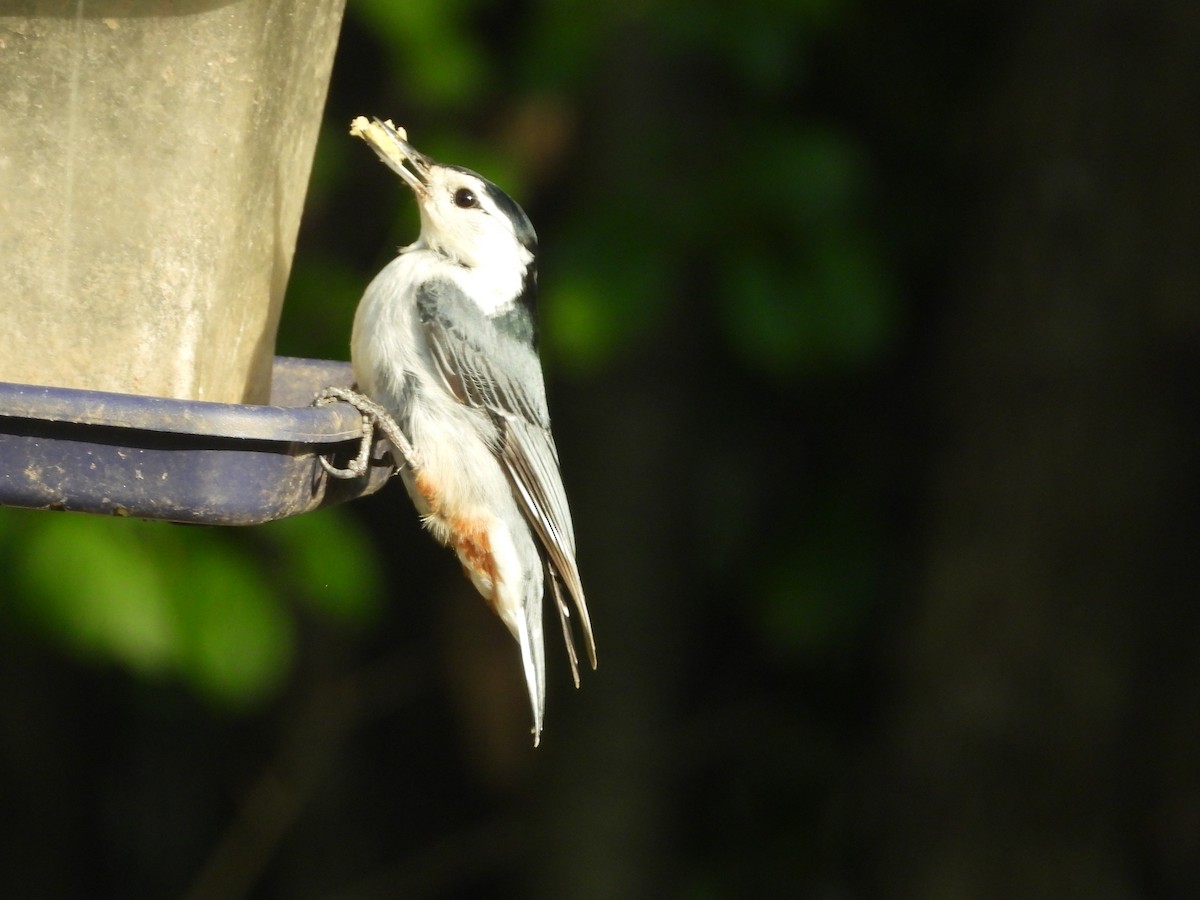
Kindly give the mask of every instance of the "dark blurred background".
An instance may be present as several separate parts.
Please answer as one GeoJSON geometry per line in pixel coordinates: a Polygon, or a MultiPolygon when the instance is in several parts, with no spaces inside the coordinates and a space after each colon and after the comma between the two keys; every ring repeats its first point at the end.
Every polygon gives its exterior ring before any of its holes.
{"type": "Polygon", "coordinates": [[[944,0],[769,0],[618,3],[352,0],[347,13],[277,351],[345,360],[354,307],[368,280],[418,229],[411,196],[347,129],[356,114],[395,118],[425,152],[484,172],[524,204],[540,234],[542,352],[601,661],[576,693],[552,628],[547,734],[533,751],[515,644],[418,522],[399,484],[354,505],[241,532],[0,510],[0,895],[14,897],[347,898],[433,897],[1171,898],[1200,896],[1200,616],[1195,579],[1200,304],[1200,8],[1192,0],[966,3],[944,0]]]}

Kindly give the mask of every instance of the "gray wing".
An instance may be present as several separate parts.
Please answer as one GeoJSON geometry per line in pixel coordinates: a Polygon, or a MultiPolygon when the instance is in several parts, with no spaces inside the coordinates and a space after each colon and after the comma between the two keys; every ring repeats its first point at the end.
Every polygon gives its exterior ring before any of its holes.
{"type": "Polygon", "coordinates": [[[519,505],[544,548],[548,573],[560,616],[575,681],[578,686],[577,658],[568,619],[569,613],[560,585],[565,586],[577,611],[591,666],[596,666],[595,644],[576,561],[576,545],[570,512],[560,475],[557,450],[552,438],[541,366],[532,344],[514,335],[528,329],[529,323],[513,323],[513,333],[486,316],[449,281],[437,281],[423,286],[417,298],[418,313],[435,365],[447,388],[462,403],[486,410],[499,430],[495,453],[507,473],[519,505]]]}

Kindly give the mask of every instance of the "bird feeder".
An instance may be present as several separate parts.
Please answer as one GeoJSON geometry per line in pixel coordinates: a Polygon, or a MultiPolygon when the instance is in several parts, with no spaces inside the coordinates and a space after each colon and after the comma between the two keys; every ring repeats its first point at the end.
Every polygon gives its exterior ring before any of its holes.
{"type": "Polygon", "coordinates": [[[312,396],[328,385],[349,386],[348,365],[275,358],[274,344],[345,0],[29,0],[0,8],[0,504],[229,524],[249,524],[293,514],[378,489],[387,467],[354,482],[328,483],[317,458],[353,449],[361,432],[361,415],[346,404],[312,407],[312,396]]]}

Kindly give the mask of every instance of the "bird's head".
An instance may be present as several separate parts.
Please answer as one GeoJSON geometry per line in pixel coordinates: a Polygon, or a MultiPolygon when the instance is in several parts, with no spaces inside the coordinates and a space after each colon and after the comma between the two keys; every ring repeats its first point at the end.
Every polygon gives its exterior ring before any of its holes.
{"type": "Polygon", "coordinates": [[[402,178],[415,194],[420,209],[421,233],[418,244],[441,254],[457,264],[501,277],[515,269],[532,272],[537,250],[536,232],[522,208],[498,187],[476,173],[460,167],[440,164],[416,150],[393,125],[376,121],[397,151],[385,153],[375,145],[379,157],[402,178]]]}

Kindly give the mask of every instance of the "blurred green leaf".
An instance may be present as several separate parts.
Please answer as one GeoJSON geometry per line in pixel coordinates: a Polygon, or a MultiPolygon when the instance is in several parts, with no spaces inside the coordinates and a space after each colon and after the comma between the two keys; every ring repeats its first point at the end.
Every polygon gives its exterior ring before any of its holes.
{"type": "Polygon", "coordinates": [[[850,138],[831,129],[810,125],[776,128],[748,136],[743,147],[747,162],[753,161],[757,175],[747,192],[754,211],[788,222],[793,234],[808,234],[833,224],[856,222],[862,217],[869,186],[869,175],[861,148],[850,138]]]}
{"type": "Polygon", "coordinates": [[[743,87],[767,96],[795,86],[807,61],[806,51],[816,31],[834,22],[845,6],[845,0],[751,0],[734,4],[715,0],[660,0],[656,22],[683,53],[703,46],[737,75],[743,87]]]}
{"type": "Polygon", "coordinates": [[[718,266],[719,310],[732,345],[749,367],[778,378],[868,365],[882,354],[895,334],[898,302],[885,263],[868,227],[871,178],[860,147],[846,136],[826,127],[793,125],[747,132],[726,149],[735,171],[752,171],[755,177],[722,184],[722,208],[729,210],[735,232],[750,237],[730,244],[713,257],[718,266]]]}
{"type": "Polygon", "coordinates": [[[248,707],[270,696],[286,676],[295,649],[291,601],[305,603],[324,616],[348,623],[365,621],[381,607],[381,577],[369,540],[354,520],[340,511],[289,519],[254,530],[260,541],[248,541],[233,530],[186,528],[162,523],[0,509],[0,558],[14,588],[5,606],[10,615],[87,659],[114,663],[141,675],[177,675],[210,700],[223,706],[248,707]]]}
{"type": "Polygon", "coordinates": [[[485,59],[469,26],[469,15],[478,4],[471,0],[356,0],[356,12],[380,33],[381,40],[389,47],[397,62],[398,78],[410,93],[431,106],[451,106],[465,103],[474,97],[486,82],[488,73],[485,59]]]}
{"type": "Polygon", "coordinates": [[[576,275],[554,285],[553,303],[543,304],[540,324],[545,357],[553,360],[553,365],[577,375],[594,369],[609,357],[620,338],[619,322],[605,310],[602,286],[589,279],[576,275]]]}
{"type": "Polygon", "coordinates": [[[379,561],[370,538],[360,523],[344,509],[336,508],[286,519],[261,526],[259,535],[279,550],[280,564],[277,568],[297,598],[330,618],[346,623],[358,623],[376,616],[382,608],[382,574],[379,561]]]}
{"type": "Polygon", "coordinates": [[[661,241],[646,236],[646,220],[630,217],[623,209],[605,206],[571,225],[566,238],[557,246],[552,270],[546,279],[545,300],[540,307],[543,353],[554,365],[579,374],[609,362],[620,350],[641,340],[662,315],[674,297],[671,284],[676,256],[661,241]]]}
{"type": "Polygon", "coordinates": [[[544,0],[530,20],[529,33],[519,58],[526,81],[535,82],[543,89],[578,89],[587,78],[595,75],[597,56],[610,41],[613,33],[626,19],[626,9],[631,3],[595,3],[582,0],[544,0]]]}
{"type": "Polygon", "coordinates": [[[316,358],[348,360],[350,340],[355,309],[368,283],[343,263],[333,259],[315,258],[296,261],[279,330],[276,352],[281,355],[294,355],[316,358]]]}
{"type": "Polygon", "coordinates": [[[731,342],[749,367],[784,379],[800,373],[857,366],[872,362],[886,347],[894,332],[895,300],[876,255],[852,237],[834,237],[820,240],[806,252],[798,250],[790,260],[745,252],[731,257],[722,272],[720,306],[731,342]]]}
{"type": "Polygon", "coordinates": [[[179,663],[184,673],[202,694],[223,705],[248,706],[267,697],[278,687],[288,669],[293,650],[293,625],[275,593],[255,565],[216,543],[201,539],[190,545],[186,570],[176,570],[177,605],[184,623],[185,642],[179,663]]]}
{"type": "Polygon", "coordinates": [[[169,665],[180,648],[180,629],[153,536],[139,527],[140,523],[97,522],[68,514],[22,514],[28,518],[18,537],[20,548],[15,559],[10,555],[10,572],[24,588],[22,608],[26,616],[43,630],[87,657],[109,659],[142,673],[159,672],[169,665]]]}
{"type": "Polygon", "coordinates": [[[869,506],[844,490],[830,489],[809,513],[803,525],[788,536],[790,543],[770,554],[774,562],[764,570],[759,597],[759,623],[763,642],[772,648],[780,658],[812,661],[842,654],[869,620],[872,599],[876,596],[880,554],[877,524],[869,506]]]}

